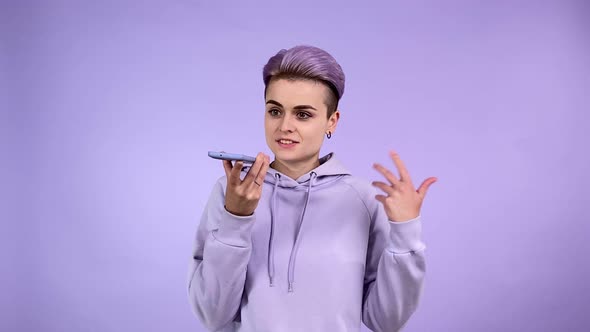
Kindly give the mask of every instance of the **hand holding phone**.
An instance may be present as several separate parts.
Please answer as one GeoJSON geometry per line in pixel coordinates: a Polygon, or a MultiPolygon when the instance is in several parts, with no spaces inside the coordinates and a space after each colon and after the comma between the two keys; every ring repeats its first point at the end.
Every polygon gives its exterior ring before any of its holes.
{"type": "Polygon", "coordinates": [[[219,154],[210,152],[210,156],[217,159],[223,159],[223,164],[227,179],[227,185],[225,195],[225,209],[229,212],[235,215],[242,216],[252,215],[257,206],[262,193],[262,188],[264,181],[270,162],[270,158],[262,153],[260,153],[254,158],[253,164],[242,180],[240,176],[242,169],[242,163],[245,161],[237,161],[233,166],[231,160],[242,160],[249,161],[248,156],[233,154],[219,154]]]}

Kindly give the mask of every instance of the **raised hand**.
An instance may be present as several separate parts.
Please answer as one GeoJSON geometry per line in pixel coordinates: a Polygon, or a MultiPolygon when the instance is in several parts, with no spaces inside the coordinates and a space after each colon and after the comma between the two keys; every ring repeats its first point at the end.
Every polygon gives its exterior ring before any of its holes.
{"type": "Polygon", "coordinates": [[[437,177],[430,177],[425,180],[416,191],[408,171],[397,153],[391,150],[390,155],[399,173],[399,179],[392,171],[377,163],[372,166],[385,177],[389,183],[378,181],[371,182],[373,185],[381,189],[386,195],[376,195],[375,198],[382,203],[384,207],[389,220],[396,222],[408,221],[417,217],[420,215],[420,210],[428,189],[433,183],[437,181],[437,177]]]}
{"type": "Polygon", "coordinates": [[[232,166],[231,161],[224,160],[223,164],[227,179],[227,186],[225,196],[225,207],[227,211],[235,215],[242,216],[252,215],[258,204],[262,191],[263,182],[270,163],[270,158],[262,153],[259,152],[254,163],[243,180],[240,179],[240,173],[244,162],[238,161],[232,166]]]}

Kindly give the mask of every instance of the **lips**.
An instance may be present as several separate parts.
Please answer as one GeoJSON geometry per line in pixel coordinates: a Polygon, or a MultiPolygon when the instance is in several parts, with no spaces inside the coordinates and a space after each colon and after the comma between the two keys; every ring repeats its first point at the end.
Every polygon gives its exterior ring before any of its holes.
{"type": "Polygon", "coordinates": [[[299,142],[289,139],[282,138],[275,141],[278,143],[279,147],[289,149],[289,148],[293,148],[295,145],[299,143],[299,142]]]}
{"type": "Polygon", "coordinates": [[[287,144],[287,145],[295,143],[299,143],[299,142],[289,139],[279,139],[276,141],[282,144],[287,144]]]}

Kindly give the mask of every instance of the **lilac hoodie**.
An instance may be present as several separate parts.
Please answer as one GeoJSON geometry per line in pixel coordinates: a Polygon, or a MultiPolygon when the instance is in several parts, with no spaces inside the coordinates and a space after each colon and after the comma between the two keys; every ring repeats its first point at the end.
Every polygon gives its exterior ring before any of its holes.
{"type": "MultiPolygon", "coordinates": [[[[253,215],[244,217],[231,214],[224,209],[225,176],[219,179],[214,187],[198,227],[188,275],[188,297],[194,312],[210,331],[254,331],[258,332],[297,331],[359,331],[361,321],[374,331],[397,331],[403,327],[418,305],[425,271],[424,244],[421,240],[421,217],[400,223],[389,221],[381,203],[374,198],[377,190],[369,183],[351,175],[331,153],[320,159],[320,166],[295,180],[269,167],[264,181],[261,199],[253,215]]],[[[242,178],[249,168],[243,167],[242,178]]]]}

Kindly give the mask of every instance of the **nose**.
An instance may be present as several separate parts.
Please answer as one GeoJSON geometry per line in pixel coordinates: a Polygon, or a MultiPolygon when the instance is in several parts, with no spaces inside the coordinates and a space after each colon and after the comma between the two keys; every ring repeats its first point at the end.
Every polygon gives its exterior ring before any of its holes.
{"type": "Polygon", "coordinates": [[[281,122],[279,128],[280,131],[285,132],[293,132],[294,130],[293,122],[290,116],[288,115],[286,115],[281,118],[281,122]]]}

